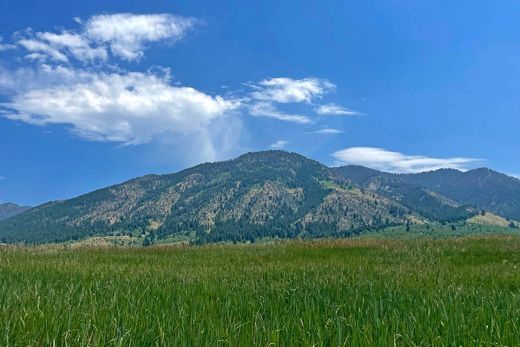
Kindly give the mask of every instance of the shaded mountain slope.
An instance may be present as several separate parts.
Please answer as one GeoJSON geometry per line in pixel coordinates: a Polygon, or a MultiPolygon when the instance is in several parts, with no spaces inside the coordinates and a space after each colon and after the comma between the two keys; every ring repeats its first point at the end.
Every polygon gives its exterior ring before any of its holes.
{"type": "Polygon", "coordinates": [[[478,209],[473,206],[462,204],[447,198],[431,189],[426,188],[419,184],[412,184],[403,179],[403,175],[392,174],[379,171],[358,166],[347,166],[332,169],[342,177],[350,180],[355,184],[360,186],[372,192],[385,196],[398,202],[414,211],[423,217],[432,220],[443,222],[452,222],[466,219],[478,213],[478,209]]]}
{"type": "Polygon", "coordinates": [[[485,168],[481,168],[464,172],[455,170],[445,169],[429,172],[414,174],[402,175],[400,179],[404,182],[425,187],[434,191],[462,204],[470,204],[491,211],[500,215],[511,219],[520,220],[520,180],[498,172],[485,168]]]}

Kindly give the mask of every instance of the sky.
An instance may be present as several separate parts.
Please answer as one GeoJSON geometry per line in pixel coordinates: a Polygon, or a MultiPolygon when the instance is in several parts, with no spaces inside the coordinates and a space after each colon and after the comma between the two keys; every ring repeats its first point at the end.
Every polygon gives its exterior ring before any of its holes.
{"type": "Polygon", "coordinates": [[[512,175],[520,175],[520,24],[520,1],[433,1],[397,0],[375,1],[252,1],[230,0],[214,1],[32,0],[0,0],[0,201],[36,205],[52,200],[65,199],[145,174],[175,172],[198,163],[234,158],[244,152],[277,149],[297,152],[328,165],[357,164],[392,172],[420,172],[445,167],[463,170],[485,166],[512,175]]]}

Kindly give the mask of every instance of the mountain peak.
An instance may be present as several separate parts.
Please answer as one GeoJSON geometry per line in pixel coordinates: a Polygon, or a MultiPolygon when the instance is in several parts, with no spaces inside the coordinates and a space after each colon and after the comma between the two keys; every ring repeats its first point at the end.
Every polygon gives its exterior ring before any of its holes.
{"type": "Polygon", "coordinates": [[[236,158],[235,161],[238,161],[252,159],[265,160],[280,159],[293,160],[310,161],[314,161],[298,153],[281,150],[267,150],[263,151],[249,152],[245,153],[236,158]]]}

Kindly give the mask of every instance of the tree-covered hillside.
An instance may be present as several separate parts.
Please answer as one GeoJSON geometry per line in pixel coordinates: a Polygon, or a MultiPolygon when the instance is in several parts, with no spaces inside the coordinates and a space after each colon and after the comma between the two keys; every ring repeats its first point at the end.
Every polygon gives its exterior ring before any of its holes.
{"type": "Polygon", "coordinates": [[[196,242],[249,241],[272,237],[289,238],[293,237],[344,236],[394,225],[434,222],[449,223],[466,220],[485,209],[513,219],[519,219],[520,181],[489,170],[480,169],[462,173],[451,169],[412,175],[389,174],[358,166],[330,168],[298,154],[281,151],[267,151],[245,154],[233,160],[202,164],[173,174],[144,176],[68,200],[50,202],[0,222],[0,241],[39,243],[80,239],[90,236],[125,235],[138,236],[147,244],[171,238],[189,239],[196,242]]]}
{"type": "Polygon", "coordinates": [[[390,174],[358,166],[347,166],[334,169],[339,175],[368,190],[398,201],[403,205],[409,208],[428,220],[444,222],[453,222],[466,219],[478,213],[478,209],[476,207],[454,201],[434,191],[420,185],[407,182],[402,179],[403,175],[390,174]]]}
{"type": "Polygon", "coordinates": [[[435,171],[416,174],[402,175],[401,180],[408,183],[423,186],[462,204],[470,204],[493,212],[511,219],[520,220],[520,180],[498,172],[485,168],[481,168],[464,172],[447,169],[443,169],[435,171]]]}
{"type": "Polygon", "coordinates": [[[38,242],[61,241],[98,235],[128,234],[145,236],[147,244],[174,235],[194,235],[199,242],[209,242],[226,240],[244,241],[273,236],[281,237],[339,235],[355,233],[365,229],[405,223],[412,211],[393,200],[350,186],[348,181],[336,175],[326,166],[297,154],[280,151],[249,153],[230,161],[203,164],[174,174],[145,176],[69,200],[52,202],[0,223],[0,239],[5,242],[38,242]]]}

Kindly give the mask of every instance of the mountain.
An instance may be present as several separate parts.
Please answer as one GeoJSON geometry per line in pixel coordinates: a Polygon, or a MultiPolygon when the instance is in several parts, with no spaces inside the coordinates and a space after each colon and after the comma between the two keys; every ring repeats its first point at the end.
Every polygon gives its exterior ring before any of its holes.
{"type": "Polygon", "coordinates": [[[231,161],[202,164],[177,173],[164,175],[148,175],[68,200],[49,202],[0,223],[0,240],[4,242],[38,242],[63,241],[97,235],[139,234],[147,236],[147,242],[163,239],[173,235],[189,235],[201,242],[212,242],[226,240],[238,241],[253,240],[264,237],[277,237],[345,235],[372,228],[401,224],[412,218],[419,219],[410,209],[391,199],[355,187],[326,166],[297,154],[280,151],[269,151],[245,154],[231,161]]]}
{"type": "Polygon", "coordinates": [[[431,188],[418,183],[409,182],[407,175],[400,175],[383,172],[359,166],[346,166],[332,169],[339,175],[357,185],[377,194],[382,195],[394,200],[411,209],[426,219],[443,222],[452,222],[465,219],[478,213],[478,209],[470,204],[456,200],[450,199],[431,188]]]}
{"type": "MultiPolygon", "coordinates": [[[[345,178],[351,180],[355,183],[384,194],[386,190],[400,190],[409,188],[422,190],[426,194],[443,200],[447,203],[456,206],[472,206],[487,210],[509,219],[520,220],[520,180],[487,168],[480,168],[464,172],[452,169],[442,169],[414,174],[392,174],[357,166],[347,166],[334,169],[345,178]],[[385,181],[388,185],[384,186],[385,181]]],[[[410,205],[404,196],[403,204],[410,205]]],[[[420,208],[428,205],[421,204],[420,208]]]]}
{"type": "Polygon", "coordinates": [[[14,216],[27,210],[31,208],[27,206],[20,206],[16,204],[12,203],[3,203],[5,204],[0,204],[0,220],[6,219],[10,217],[14,216]]]}
{"type": "Polygon", "coordinates": [[[0,222],[0,241],[39,243],[80,239],[91,236],[133,235],[143,237],[145,244],[172,238],[189,239],[196,242],[251,241],[268,237],[292,237],[345,236],[393,225],[413,223],[439,222],[444,223],[471,219],[484,209],[506,218],[513,218],[519,211],[520,181],[487,169],[467,171],[441,170],[418,174],[392,174],[357,166],[330,168],[298,154],[281,151],[268,151],[245,154],[229,161],[202,164],[173,174],[143,176],[68,200],[50,202],[0,222]]]}
{"type": "Polygon", "coordinates": [[[498,172],[485,168],[480,168],[465,172],[449,169],[444,169],[416,174],[401,175],[401,181],[425,187],[459,203],[464,204],[470,204],[490,211],[507,218],[520,220],[520,180],[498,172]]]}

